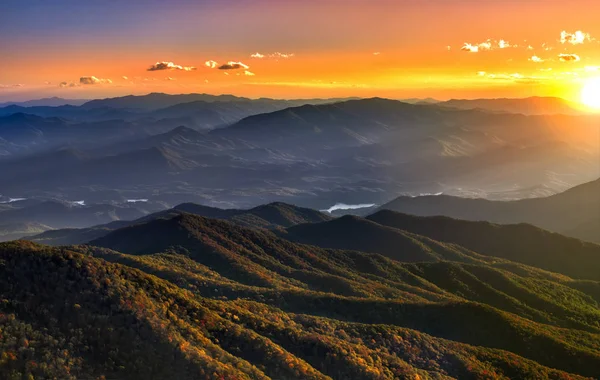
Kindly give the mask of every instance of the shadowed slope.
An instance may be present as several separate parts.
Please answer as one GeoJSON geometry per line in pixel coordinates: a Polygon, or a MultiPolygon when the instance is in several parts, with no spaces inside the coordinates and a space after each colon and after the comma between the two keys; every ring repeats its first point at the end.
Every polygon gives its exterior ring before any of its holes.
{"type": "Polygon", "coordinates": [[[379,224],[407,231],[441,241],[451,243],[455,243],[479,253],[503,258],[578,278],[600,280],[600,245],[585,242],[546,231],[528,224],[508,225],[501,225],[485,222],[466,221],[443,217],[421,217],[404,214],[382,209],[366,218],[379,224]]]}

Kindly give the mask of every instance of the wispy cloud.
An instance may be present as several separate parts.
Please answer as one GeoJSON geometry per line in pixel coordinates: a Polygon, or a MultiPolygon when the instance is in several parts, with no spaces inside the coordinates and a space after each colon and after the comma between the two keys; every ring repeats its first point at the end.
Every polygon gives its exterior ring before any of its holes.
{"type": "Polygon", "coordinates": [[[255,76],[255,74],[253,72],[246,70],[244,71],[244,75],[249,76],[255,76]]]}
{"type": "Polygon", "coordinates": [[[80,81],[79,79],[80,84],[85,85],[106,84],[111,84],[113,80],[109,79],[98,78],[94,76],[87,76],[83,77],[80,77],[80,81]]]}
{"type": "Polygon", "coordinates": [[[576,54],[560,54],[558,57],[561,62],[576,62],[580,61],[580,57],[576,54]]]}
{"type": "Polygon", "coordinates": [[[126,76],[122,76],[122,79],[126,80],[130,79],[126,76]]]}
{"type": "Polygon", "coordinates": [[[593,41],[589,33],[583,32],[579,30],[572,33],[567,32],[562,30],[560,41],[563,44],[568,43],[574,45],[582,44],[588,41],[593,41]]]}
{"type": "Polygon", "coordinates": [[[245,69],[249,69],[249,66],[241,62],[228,61],[230,62],[223,64],[218,67],[219,70],[228,70],[245,69]]]}
{"type": "Polygon", "coordinates": [[[178,65],[177,65],[172,62],[162,61],[164,62],[157,62],[153,65],[148,68],[147,71],[173,70],[177,70],[190,71],[196,70],[196,68],[191,66],[189,67],[178,65]]]}
{"type": "Polygon", "coordinates": [[[269,57],[274,58],[281,58],[285,59],[290,58],[295,56],[295,54],[293,53],[286,53],[276,52],[271,54],[270,53],[269,57]]]}
{"type": "Polygon", "coordinates": [[[177,79],[175,78],[169,77],[165,77],[165,80],[170,81],[174,81],[177,79]]]}
{"type": "Polygon", "coordinates": [[[255,58],[260,59],[266,58],[285,59],[290,58],[295,56],[295,54],[293,53],[286,53],[276,52],[269,54],[262,54],[258,52],[255,53],[250,55],[251,58],[255,58]]]}

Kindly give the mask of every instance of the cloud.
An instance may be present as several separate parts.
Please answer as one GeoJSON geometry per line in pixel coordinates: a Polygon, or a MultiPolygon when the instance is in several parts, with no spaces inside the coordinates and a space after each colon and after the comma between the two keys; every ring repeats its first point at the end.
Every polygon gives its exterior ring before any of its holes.
{"type": "MultiPolygon", "coordinates": [[[[520,45],[513,44],[503,39],[498,41],[496,40],[489,39],[483,42],[474,44],[465,42],[461,49],[463,51],[474,53],[477,53],[481,51],[490,51],[498,48],[499,49],[516,48],[520,45]]],[[[450,47],[447,48],[450,50],[450,47]]]]}
{"type": "Polygon", "coordinates": [[[573,33],[569,33],[565,31],[562,31],[561,34],[560,42],[563,44],[568,43],[573,45],[582,44],[587,41],[591,41],[592,39],[590,35],[590,34],[582,32],[583,31],[576,31],[573,33]]]}
{"type": "Polygon", "coordinates": [[[561,62],[576,62],[580,61],[580,57],[578,55],[574,54],[560,54],[558,57],[561,62]]]}
{"type": "Polygon", "coordinates": [[[130,79],[126,76],[123,76],[121,77],[125,80],[126,80],[130,79]]]}
{"type": "Polygon", "coordinates": [[[255,76],[255,74],[254,73],[247,70],[245,70],[244,73],[244,75],[249,76],[255,76]]]}
{"type": "Polygon", "coordinates": [[[88,76],[84,77],[80,77],[80,81],[79,79],[80,84],[84,85],[105,84],[111,84],[113,80],[107,79],[97,78],[94,76],[88,76]]]}
{"type": "Polygon", "coordinates": [[[285,59],[290,58],[295,56],[295,54],[293,53],[284,53],[276,52],[268,55],[270,56],[268,57],[275,58],[281,58],[285,59]]]}
{"type": "Polygon", "coordinates": [[[463,47],[462,46],[461,51],[465,51],[473,53],[475,53],[479,52],[479,48],[477,45],[473,45],[468,43],[465,43],[463,47]]]}
{"type": "Polygon", "coordinates": [[[167,77],[166,76],[165,80],[170,81],[175,81],[176,79],[177,78],[167,77]]]}
{"type": "Polygon", "coordinates": [[[215,61],[213,60],[209,60],[205,62],[205,66],[209,67],[210,68],[216,68],[218,65],[219,64],[215,61]]]}
{"type": "Polygon", "coordinates": [[[230,61],[229,63],[223,64],[218,67],[219,70],[228,70],[245,69],[249,69],[249,66],[242,63],[243,62],[238,62],[230,61]]]}
{"type": "Polygon", "coordinates": [[[258,52],[255,53],[250,55],[251,58],[263,59],[264,58],[285,59],[290,58],[295,56],[295,54],[293,53],[286,53],[276,52],[269,54],[262,54],[258,52]]]}
{"type": "Polygon", "coordinates": [[[461,51],[465,51],[473,53],[476,53],[480,51],[484,51],[491,50],[492,48],[492,44],[490,40],[477,44],[464,43],[463,48],[462,46],[461,51]]]}
{"type": "Polygon", "coordinates": [[[64,81],[59,83],[59,87],[63,88],[70,87],[76,87],[79,85],[73,82],[68,82],[64,81]]]}
{"type": "Polygon", "coordinates": [[[172,62],[168,62],[164,61],[162,62],[157,62],[146,70],[149,71],[171,70],[176,70],[191,71],[196,70],[196,68],[194,67],[188,67],[177,65],[172,62]]]}
{"type": "Polygon", "coordinates": [[[479,76],[486,76],[487,73],[484,71],[478,71],[477,74],[479,76]]]}
{"type": "Polygon", "coordinates": [[[374,52],[373,55],[377,56],[381,54],[380,52],[374,52]]]}
{"type": "Polygon", "coordinates": [[[529,57],[529,61],[535,62],[538,63],[544,62],[545,60],[535,55],[530,58],[529,57]]]}

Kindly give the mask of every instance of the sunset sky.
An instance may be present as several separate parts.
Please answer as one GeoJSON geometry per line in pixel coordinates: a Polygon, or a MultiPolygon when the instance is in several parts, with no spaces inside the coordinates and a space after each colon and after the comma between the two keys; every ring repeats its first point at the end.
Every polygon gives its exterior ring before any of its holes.
{"type": "Polygon", "coordinates": [[[0,8],[0,49],[2,60],[0,71],[0,101],[21,100],[51,96],[67,98],[93,98],[154,92],[181,93],[201,92],[218,94],[225,93],[253,97],[304,98],[308,97],[377,96],[396,98],[422,97],[449,98],[555,96],[578,100],[585,83],[600,75],[600,0],[395,0],[274,0],[120,1],[2,0],[0,8]]]}

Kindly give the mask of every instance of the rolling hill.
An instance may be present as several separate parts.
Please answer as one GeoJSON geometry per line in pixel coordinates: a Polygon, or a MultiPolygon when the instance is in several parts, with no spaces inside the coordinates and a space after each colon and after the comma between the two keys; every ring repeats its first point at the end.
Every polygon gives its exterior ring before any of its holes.
{"type": "Polygon", "coordinates": [[[264,229],[248,229],[227,221],[210,219],[185,213],[115,230],[87,246],[52,248],[25,242],[0,243],[0,324],[2,328],[0,347],[4,355],[0,375],[69,378],[254,378],[299,379],[531,378],[574,379],[599,376],[600,361],[600,283],[577,280],[499,258],[492,259],[458,246],[405,233],[401,236],[428,242],[405,247],[396,259],[435,249],[459,250],[471,260],[442,260],[409,263],[389,259],[379,254],[330,249],[294,243],[264,229]]]}

